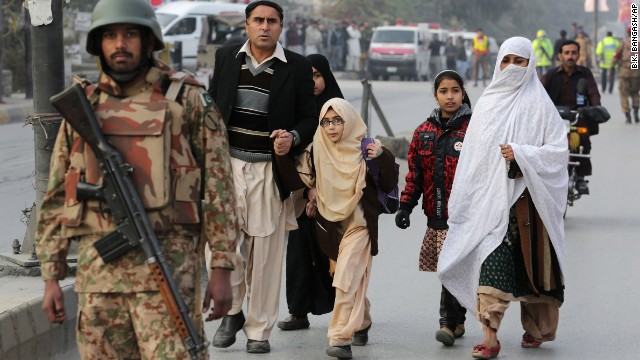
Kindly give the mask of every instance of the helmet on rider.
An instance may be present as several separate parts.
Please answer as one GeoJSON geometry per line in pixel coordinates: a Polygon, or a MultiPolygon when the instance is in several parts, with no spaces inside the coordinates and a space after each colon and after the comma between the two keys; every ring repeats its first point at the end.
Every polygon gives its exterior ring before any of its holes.
{"type": "Polygon", "coordinates": [[[102,32],[106,26],[117,24],[133,24],[139,26],[142,33],[142,44],[141,51],[147,50],[151,36],[155,39],[152,51],[156,51],[164,49],[164,45],[162,37],[161,28],[153,10],[148,0],[100,0],[96,5],[93,11],[91,26],[88,33],[86,44],[86,49],[89,54],[100,57],[102,69],[119,82],[128,82],[137,76],[143,68],[152,62],[152,53],[143,54],[141,62],[138,68],[131,72],[124,74],[119,74],[109,68],[102,50],[102,32]]]}

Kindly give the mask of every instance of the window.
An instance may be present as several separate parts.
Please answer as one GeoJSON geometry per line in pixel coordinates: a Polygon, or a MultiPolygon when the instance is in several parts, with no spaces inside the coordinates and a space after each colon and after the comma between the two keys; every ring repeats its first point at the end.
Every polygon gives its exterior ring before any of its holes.
{"type": "Polygon", "coordinates": [[[167,34],[168,35],[184,35],[193,34],[196,29],[196,18],[192,17],[189,17],[182,19],[171,28],[167,34]]]}

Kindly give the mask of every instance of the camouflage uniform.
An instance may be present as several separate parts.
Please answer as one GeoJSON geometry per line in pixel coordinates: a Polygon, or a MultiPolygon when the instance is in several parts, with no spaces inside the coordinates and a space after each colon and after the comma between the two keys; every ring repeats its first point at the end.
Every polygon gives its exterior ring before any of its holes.
{"type": "MultiPolygon", "coordinates": [[[[103,72],[98,84],[85,87],[85,91],[106,136],[135,169],[132,176],[182,294],[192,313],[194,323],[203,333],[197,290],[204,246],[208,244],[212,250],[212,267],[232,269],[238,225],[226,130],[222,117],[210,97],[198,82],[190,77],[180,77],[159,65],[150,69],[145,81],[127,88],[127,93],[103,72]],[[166,98],[162,85],[174,81],[183,81],[176,101],[166,98]]],[[[115,229],[111,216],[97,200],[78,202],[75,195],[78,181],[100,185],[102,175],[91,149],[67,123],[62,122],[53,152],[47,193],[42,203],[37,233],[37,249],[44,279],[63,279],[67,273],[66,258],[71,240],[78,240],[78,268],[75,288],[79,295],[77,343],[82,356],[88,358],[186,358],[185,349],[165,308],[141,249],[134,249],[115,261],[105,264],[93,246],[94,242],[115,229]]]]}
{"type": "Polygon", "coordinates": [[[619,82],[619,90],[622,110],[626,114],[630,113],[629,102],[629,96],[632,100],[632,106],[636,112],[640,105],[640,70],[635,69],[631,69],[631,54],[630,37],[626,37],[621,43],[616,54],[615,58],[619,61],[620,65],[618,72],[619,82]]]}

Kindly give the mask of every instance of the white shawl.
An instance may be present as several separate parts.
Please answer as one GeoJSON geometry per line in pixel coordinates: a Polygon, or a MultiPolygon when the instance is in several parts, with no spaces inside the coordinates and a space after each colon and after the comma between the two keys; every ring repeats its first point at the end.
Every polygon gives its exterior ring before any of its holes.
{"type": "Polygon", "coordinates": [[[449,203],[448,234],[438,261],[438,275],[444,286],[471,312],[475,312],[481,265],[487,256],[499,246],[506,234],[510,208],[527,187],[556,252],[561,270],[564,275],[564,231],[563,216],[566,204],[568,177],[567,169],[568,147],[565,126],[556,109],[536,75],[536,61],[530,40],[520,37],[515,37],[505,41],[499,51],[492,81],[478,101],[472,116],[458,164],[449,203]],[[507,179],[508,163],[502,157],[499,144],[510,144],[524,177],[507,179]],[[500,71],[500,63],[503,57],[509,53],[530,59],[527,68],[511,65],[500,71]]]}

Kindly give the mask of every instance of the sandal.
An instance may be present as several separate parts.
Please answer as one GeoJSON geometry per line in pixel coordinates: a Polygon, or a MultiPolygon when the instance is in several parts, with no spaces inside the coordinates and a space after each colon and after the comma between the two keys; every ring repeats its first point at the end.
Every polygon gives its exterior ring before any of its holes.
{"type": "Polygon", "coordinates": [[[499,340],[497,345],[491,348],[487,347],[484,343],[480,343],[474,346],[472,354],[472,358],[485,359],[489,359],[497,357],[500,351],[501,346],[499,340]]]}
{"type": "Polygon", "coordinates": [[[527,333],[524,333],[522,337],[521,344],[522,348],[539,348],[542,343],[542,341],[536,340],[534,337],[527,333]]]}

